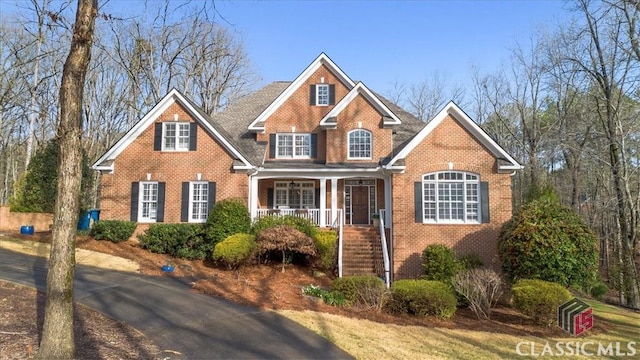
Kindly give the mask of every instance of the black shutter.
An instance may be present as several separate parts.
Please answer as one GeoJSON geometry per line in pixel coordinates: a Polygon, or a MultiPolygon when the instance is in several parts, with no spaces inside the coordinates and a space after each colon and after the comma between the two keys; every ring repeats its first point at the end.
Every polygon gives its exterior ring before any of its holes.
{"type": "Polygon", "coordinates": [[[267,204],[268,208],[273,208],[274,206],[274,189],[272,188],[268,188],[267,191],[267,204]]]}
{"type": "MultiPolygon", "coordinates": [[[[320,188],[315,188],[315,207],[319,209],[320,207],[320,198],[321,194],[320,193],[320,188]]],[[[322,181],[324,181],[323,179],[322,181]]]]}
{"type": "Polygon", "coordinates": [[[158,192],[156,220],[156,222],[164,222],[164,215],[165,199],[165,195],[166,183],[164,182],[159,182],[158,185],[158,192]]]}
{"type": "Polygon", "coordinates": [[[422,182],[414,182],[414,196],[415,218],[415,223],[424,223],[423,208],[423,189],[422,182]]]}
{"type": "Polygon", "coordinates": [[[197,123],[193,122],[195,123],[190,123],[189,142],[189,150],[194,152],[197,148],[197,131],[198,127],[197,123]]]}
{"type": "Polygon", "coordinates": [[[208,214],[210,214],[216,202],[216,182],[209,182],[208,186],[208,214]]]}
{"type": "Polygon", "coordinates": [[[155,123],[154,126],[154,151],[161,151],[162,147],[162,123],[155,123]]]}
{"type": "Polygon", "coordinates": [[[189,220],[189,201],[190,203],[189,187],[190,183],[188,182],[182,182],[182,186],[181,207],[181,222],[188,222],[189,220]]]}
{"type": "Polygon", "coordinates": [[[329,105],[335,105],[335,84],[330,84],[329,87],[329,105]]]}
{"type": "Polygon", "coordinates": [[[317,135],[316,133],[312,133],[310,136],[310,141],[311,151],[311,155],[310,153],[311,158],[317,158],[317,135]]]}
{"type": "Polygon", "coordinates": [[[490,223],[489,197],[489,191],[488,182],[480,182],[480,190],[481,212],[481,223],[490,223]]]}
{"type": "Polygon", "coordinates": [[[131,192],[130,213],[130,221],[137,221],[138,214],[139,192],[139,182],[132,182],[131,185],[131,192]]]}
{"type": "Polygon", "coordinates": [[[275,158],[276,156],[276,134],[270,134],[269,137],[269,158],[275,158]]]}
{"type": "Polygon", "coordinates": [[[310,102],[310,105],[316,105],[316,85],[310,85],[310,94],[309,98],[310,102]]]}

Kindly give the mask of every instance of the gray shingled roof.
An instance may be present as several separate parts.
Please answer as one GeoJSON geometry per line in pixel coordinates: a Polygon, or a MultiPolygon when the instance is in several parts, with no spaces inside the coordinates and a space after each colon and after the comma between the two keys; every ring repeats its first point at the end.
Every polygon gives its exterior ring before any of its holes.
{"type": "MultiPolygon", "coordinates": [[[[256,142],[254,133],[246,129],[292,82],[272,82],[261,89],[238,100],[223,111],[210,117],[206,115],[196,106],[203,116],[254,165],[262,165],[266,151],[266,144],[256,142]]],[[[394,128],[394,153],[383,161],[387,162],[405,146],[426,124],[378,94],[374,94],[403,122],[394,128]]],[[[283,167],[286,164],[278,162],[283,167]]]]}

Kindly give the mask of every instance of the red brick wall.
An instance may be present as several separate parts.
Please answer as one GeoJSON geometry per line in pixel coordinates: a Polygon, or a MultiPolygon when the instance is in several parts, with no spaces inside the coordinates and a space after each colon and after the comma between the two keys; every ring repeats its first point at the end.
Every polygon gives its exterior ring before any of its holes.
{"type": "MultiPolygon", "coordinates": [[[[185,152],[169,152],[153,151],[154,135],[154,123],[153,123],[115,159],[113,174],[103,174],[101,180],[101,219],[130,220],[131,182],[146,181],[147,173],[151,173],[151,181],[166,182],[165,207],[165,223],[173,223],[180,222],[181,191],[181,183],[187,181],[197,181],[196,174],[200,172],[202,181],[216,182],[216,201],[227,198],[238,197],[247,200],[248,187],[247,174],[232,173],[233,161],[231,155],[202,126],[198,127],[197,150],[185,152]]],[[[196,121],[180,104],[174,103],[154,122],[174,121],[174,114],[178,114],[178,121],[196,121]]]]}
{"type": "Polygon", "coordinates": [[[421,274],[421,253],[427,245],[437,243],[444,244],[454,249],[457,255],[472,253],[478,254],[486,266],[494,265],[497,252],[497,238],[501,225],[510,218],[512,213],[511,192],[511,178],[509,174],[497,174],[495,164],[495,158],[469,133],[451,116],[446,119],[420,144],[406,158],[406,173],[393,176],[393,211],[394,271],[396,278],[415,278],[421,274]],[[446,224],[424,224],[415,222],[414,183],[422,180],[422,175],[429,172],[449,170],[449,162],[453,163],[452,170],[472,172],[480,175],[480,181],[488,181],[489,188],[490,223],[462,225],[446,224]]]}

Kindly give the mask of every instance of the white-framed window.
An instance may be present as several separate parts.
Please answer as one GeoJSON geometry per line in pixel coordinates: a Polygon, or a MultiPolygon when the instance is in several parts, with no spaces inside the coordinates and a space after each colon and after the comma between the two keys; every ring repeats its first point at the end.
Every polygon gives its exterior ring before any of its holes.
{"type": "Polygon", "coordinates": [[[276,147],[277,149],[276,158],[311,158],[311,134],[277,134],[276,139],[276,147]]]}
{"type": "Polygon", "coordinates": [[[329,85],[327,84],[317,84],[316,87],[316,105],[321,106],[325,106],[329,105],[329,85]]]}
{"type": "Polygon", "coordinates": [[[444,171],[440,172],[430,173],[423,176],[422,186],[423,190],[423,222],[440,223],[481,223],[480,210],[480,180],[478,175],[464,172],[452,171],[444,171]]]}
{"type": "Polygon", "coordinates": [[[358,130],[353,130],[348,133],[348,159],[371,159],[372,155],[372,135],[369,131],[361,129],[356,129],[358,130]]]}
{"type": "Polygon", "coordinates": [[[140,222],[156,222],[158,203],[158,182],[140,182],[139,200],[139,204],[138,209],[139,209],[138,220],[140,222]]]}
{"type": "Polygon", "coordinates": [[[189,151],[190,131],[190,123],[186,122],[164,122],[163,125],[162,151],[189,151]]]}
{"type": "Polygon", "coordinates": [[[313,182],[276,182],[274,190],[274,208],[306,209],[315,207],[315,188],[313,182]]]}
{"type": "Polygon", "coordinates": [[[209,192],[209,182],[190,182],[189,187],[189,222],[206,222],[208,214],[209,192]]]}

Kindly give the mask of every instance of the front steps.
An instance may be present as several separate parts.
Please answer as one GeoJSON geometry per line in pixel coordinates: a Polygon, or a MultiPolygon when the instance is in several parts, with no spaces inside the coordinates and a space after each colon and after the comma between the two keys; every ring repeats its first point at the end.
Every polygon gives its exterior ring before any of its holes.
{"type": "Polygon", "coordinates": [[[384,272],[382,253],[382,247],[378,228],[367,226],[344,226],[343,231],[343,276],[364,275],[374,275],[379,277],[383,276],[384,272]]]}

